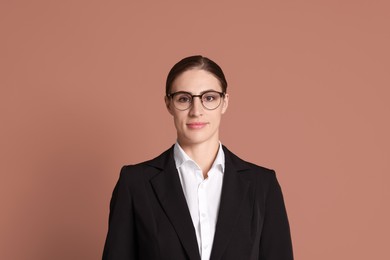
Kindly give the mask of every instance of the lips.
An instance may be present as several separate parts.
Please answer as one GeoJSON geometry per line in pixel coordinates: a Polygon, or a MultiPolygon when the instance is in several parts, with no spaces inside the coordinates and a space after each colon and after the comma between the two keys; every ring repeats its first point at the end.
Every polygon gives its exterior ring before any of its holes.
{"type": "Polygon", "coordinates": [[[209,123],[201,122],[195,122],[191,123],[187,123],[188,128],[193,129],[200,129],[206,126],[209,123]]]}

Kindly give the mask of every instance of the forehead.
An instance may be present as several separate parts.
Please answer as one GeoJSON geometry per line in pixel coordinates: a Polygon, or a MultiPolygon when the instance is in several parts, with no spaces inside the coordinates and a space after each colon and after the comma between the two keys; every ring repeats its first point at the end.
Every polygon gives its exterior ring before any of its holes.
{"type": "Polygon", "coordinates": [[[174,92],[180,91],[184,91],[194,93],[199,93],[208,90],[222,91],[222,88],[218,79],[214,75],[207,71],[200,69],[192,69],[184,72],[177,77],[173,82],[171,91],[174,92]]]}

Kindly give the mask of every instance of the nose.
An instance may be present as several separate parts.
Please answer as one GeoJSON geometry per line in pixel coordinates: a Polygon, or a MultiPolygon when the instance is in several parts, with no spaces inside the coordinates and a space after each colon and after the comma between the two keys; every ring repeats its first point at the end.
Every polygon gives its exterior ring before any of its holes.
{"type": "Polygon", "coordinates": [[[201,116],[203,112],[203,105],[202,105],[200,97],[194,97],[192,101],[191,107],[189,112],[190,114],[190,116],[195,116],[193,117],[201,116]]]}

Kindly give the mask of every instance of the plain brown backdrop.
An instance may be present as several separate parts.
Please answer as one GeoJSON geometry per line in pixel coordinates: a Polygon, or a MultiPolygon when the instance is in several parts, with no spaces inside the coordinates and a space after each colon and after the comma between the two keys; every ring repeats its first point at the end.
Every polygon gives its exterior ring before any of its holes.
{"type": "Polygon", "coordinates": [[[275,170],[283,189],[289,215],[296,259],[304,260],[353,259],[389,259],[390,179],[390,78],[390,21],[388,1],[154,1],[94,1],[90,0],[54,1],[22,1],[0,0],[0,7],[0,225],[0,259],[22,260],[75,259],[100,259],[107,229],[109,199],[122,165],[143,161],[156,156],[175,142],[175,130],[163,102],[165,77],[173,63],[188,55],[202,54],[216,60],[225,71],[229,83],[230,105],[221,127],[223,143],[242,158],[275,170]]]}

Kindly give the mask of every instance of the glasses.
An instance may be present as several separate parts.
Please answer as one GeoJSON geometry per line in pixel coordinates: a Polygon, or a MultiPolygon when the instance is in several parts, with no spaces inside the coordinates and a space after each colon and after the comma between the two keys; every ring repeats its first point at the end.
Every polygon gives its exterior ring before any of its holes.
{"type": "Polygon", "coordinates": [[[225,95],[226,94],[222,92],[212,91],[206,91],[202,93],[199,95],[193,95],[189,92],[179,91],[180,92],[170,93],[172,94],[167,94],[167,97],[172,99],[174,107],[179,110],[183,111],[188,109],[192,106],[193,100],[195,97],[199,97],[204,108],[208,110],[213,110],[219,107],[221,103],[222,99],[225,95]]]}

